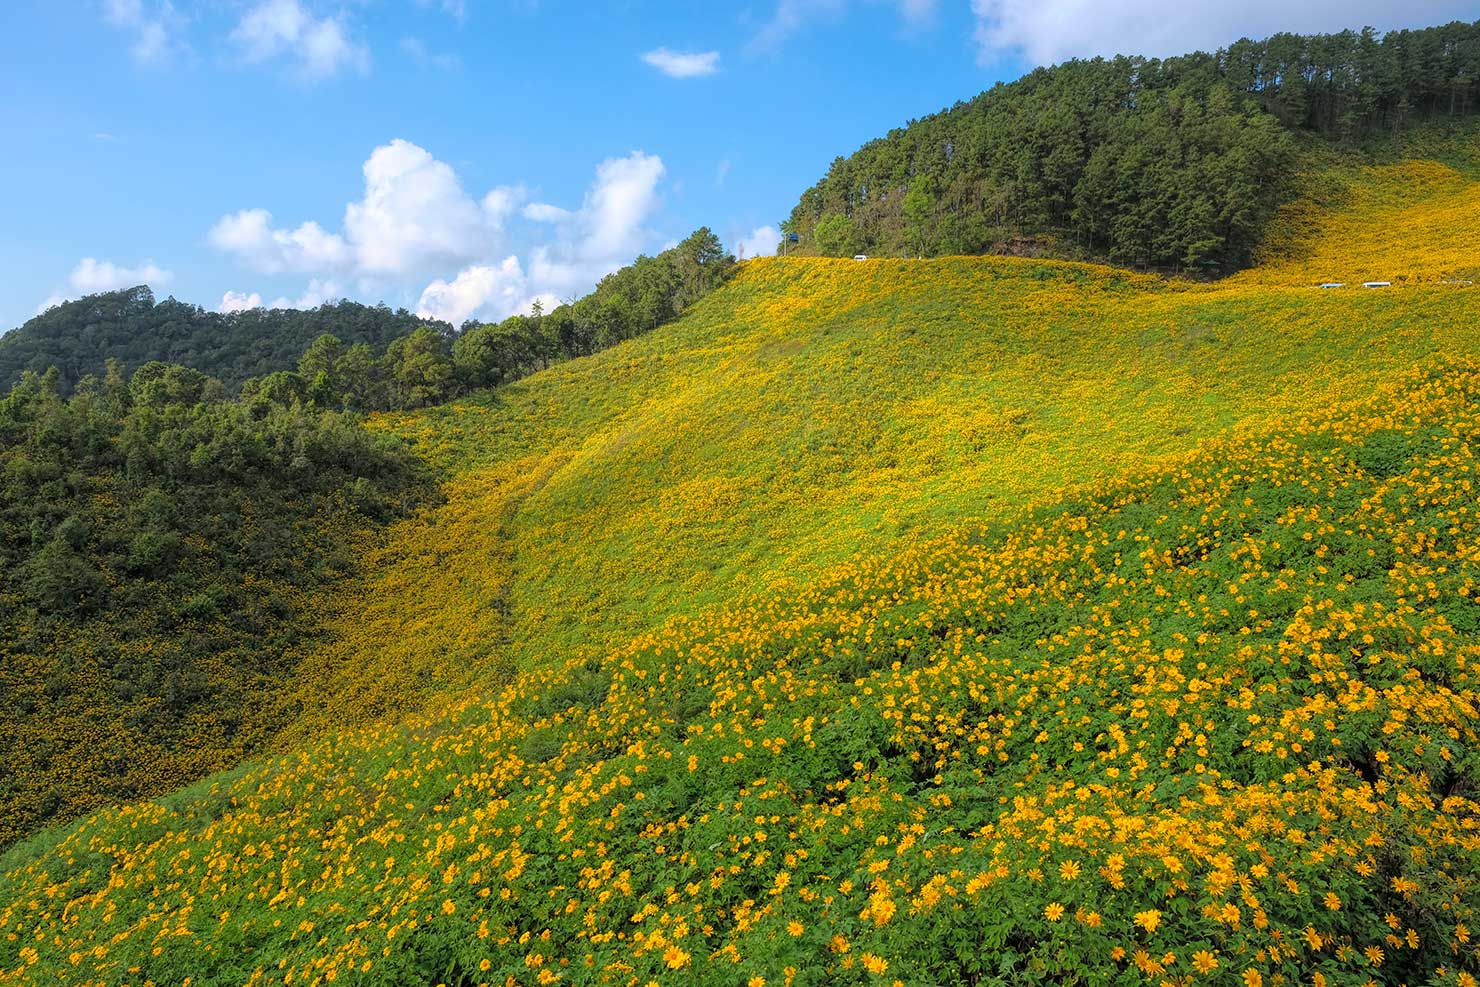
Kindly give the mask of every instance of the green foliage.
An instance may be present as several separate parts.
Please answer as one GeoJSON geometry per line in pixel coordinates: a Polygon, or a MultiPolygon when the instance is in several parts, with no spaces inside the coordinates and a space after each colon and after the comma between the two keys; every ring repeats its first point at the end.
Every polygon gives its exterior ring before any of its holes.
{"type": "Polygon", "coordinates": [[[822,180],[802,194],[785,227],[802,235],[801,250],[827,256],[1003,252],[1107,258],[1115,262],[1161,268],[1226,270],[1247,264],[1274,209],[1291,194],[1297,144],[1291,131],[1311,132],[1346,142],[1390,132],[1422,119],[1471,113],[1480,107],[1480,26],[1479,22],[1377,36],[1370,31],[1306,37],[1282,33],[1263,42],[1241,40],[1225,50],[1163,60],[1129,57],[1075,61],[1040,70],[868,143],[851,157],[836,159],[822,180]]]}
{"type": "Polygon", "coordinates": [[[842,257],[854,255],[858,248],[860,240],[853,222],[848,216],[834,213],[824,215],[818,220],[813,230],[813,241],[818,253],[830,257],[842,257]]]}
{"type": "Polygon", "coordinates": [[[672,248],[653,257],[639,256],[632,264],[602,279],[590,295],[545,314],[537,309],[531,316],[515,316],[496,324],[468,327],[452,347],[457,380],[467,388],[488,387],[514,380],[558,360],[587,355],[646,332],[673,319],[729,278],[735,260],[725,253],[715,233],[703,227],[672,248]]]}
{"type": "Polygon", "coordinates": [[[60,373],[26,374],[0,403],[0,803],[0,844],[52,818],[70,816],[105,801],[161,792],[252,750],[273,724],[269,693],[289,676],[285,649],[315,623],[299,596],[350,569],[359,529],[402,513],[426,493],[419,468],[396,440],[366,432],[353,417],[308,409],[290,374],[271,374],[242,400],[228,400],[223,385],[197,370],[151,361],[126,380],[114,362],[103,381],[85,377],[70,397],[62,395],[60,373]]]}
{"type": "Polygon", "coordinates": [[[342,301],[307,310],[261,308],[229,313],[212,312],[172,299],[157,303],[148,286],[92,295],[51,308],[0,338],[0,389],[12,386],[26,369],[41,373],[54,366],[59,370],[64,389],[69,389],[87,375],[103,373],[107,359],[117,359],[126,372],[152,361],[189,366],[218,379],[233,389],[249,378],[292,368],[299,354],[317,337],[329,332],[350,344],[363,343],[378,351],[394,339],[422,326],[450,334],[451,326],[418,318],[407,311],[342,301]]]}

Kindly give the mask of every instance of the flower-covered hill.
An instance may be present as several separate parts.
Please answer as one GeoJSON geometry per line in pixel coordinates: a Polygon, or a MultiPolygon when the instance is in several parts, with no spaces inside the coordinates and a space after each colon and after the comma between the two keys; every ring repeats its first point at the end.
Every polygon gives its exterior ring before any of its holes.
{"type": "Polygon", "coordinates": [[[812,584],[666,626],[603,658],[527,668],[496,694],[387,729],[341,735],[160,802],[107,811],[5,860],[0,885],[0,966],[17,983],[790,983],[1165,982],[1474,984],[1480,850],[1479,531],[1473,437],[1480,428],[1480,366],[1441,363],[1354,406],[1259,434],[1216,441],[1141,477],[1080,489],[1010,525],[967,525],[892,555],[833,566],[812,584]]]}
{"type": "MultiPolygon", "coordinates": [[[[164,798],[108,810],[20,842],[0,856],[0,981],[43,984],[189,984],[880,983],[1441,983],[1473,987],[1477,857],[1476,556],[1477,290],[1425,277],[1392,291],[1322,291],[1278,271],[1209,285],[1154,279],[1096,266],[996,258],[856,262],[792,258],[755,261],[671,325],[471,400],[370,422],[406,438],[438,472],[446,498],[395,524],[352,581],[314,603],[326,631],[293,657],[293,682],[260,700],[262,723],[291,722],[277,752],[164,798]]],[[[1461,215],[1416,192],[1382,221],[1435,231],[1461,215]]],[[[1327,247],[1362,220],[1324,225],[1327,247]]]]}

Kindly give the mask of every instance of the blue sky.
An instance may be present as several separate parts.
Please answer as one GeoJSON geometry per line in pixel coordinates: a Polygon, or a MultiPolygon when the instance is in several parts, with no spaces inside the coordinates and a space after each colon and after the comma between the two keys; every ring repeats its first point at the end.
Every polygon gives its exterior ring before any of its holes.
{"type": "Polygon", "coordinates": [[[774,226],[834,157],[916,116],[937,110],[1043,62],[1121,51],[1168,54],[1280,30],[1418,26],[1474,16],[1472,0],[1211,3],[1156,0],[754,0],[733,4],[468,0],[9,0],[0,11],[0,126],[10,139],[0,161],[0,327],[17,326],[46,302],[140,282],[205,307],[314,303],[339,296],[391,303],[451,319],[500,317],[539,299],[571,298],[640,251],[653,252],[704,224],[751,253],[774,244],[774,226]]]}

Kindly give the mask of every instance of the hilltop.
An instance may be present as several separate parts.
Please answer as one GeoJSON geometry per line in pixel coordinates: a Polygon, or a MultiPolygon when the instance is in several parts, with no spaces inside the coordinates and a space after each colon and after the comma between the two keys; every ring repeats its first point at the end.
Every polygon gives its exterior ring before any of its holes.
{"type": "Polygon", "coordinates": [[[189,366],[234,387],[251,378],[294,367],[303,351],[321,334],[332,333],[347,346],[364,345],[367,356],[419,327],[450,336],[450,325],[420,319],[406,311],[339,300],[309,310],[256,308],[217,313],[171,298],[159,303],[147,285],[96,294],[55,305],[0,337],[0,388],[10,388],[27,370],[41,375],[54,366],[68,389],[90,375],[102,378],[111,359],[126,373],[153,361],[189,366]]]}
{"type": "Polygon", "coordinates": [[[1389,152],[1413,126],[1463,125],[1480,105],[1480,22],[1378,34],[1369,30],[1310,36],[1280,34],[1261,41],[1244,39],[1216,52],[1161,59],[1121,56],[1044,67],[891,132],[832,162],[825,176],[801,195],[782,231],[799,237],[795,249],[806,254],[907,256],[991,252],[1103,260],[1145,268],[1225,274],[1246,266],[1269,235],[1268,224],[1280,206],[1303,197],[1301,182],[1335,151],[1389,152]]]}
{"type": "Polygon", "coordinates": [[[361,568],[313,601],[321,632],[291,655],[295,676],[274,699],[279,751],[154,801],[109,808],[15,844],[0,860],[0,969],[33,983],[670,983],[1062,980],[1363,981],[1458,984],[1475,975],[1477,718],[1473,484],[1480,345],[1474,288],[1455,283],[1476,264],[1467,230],[1476,186],[1463,142],[1382,167],[1332,161],[1307,198],[1271,213],[1280,235],[1250,272],[1212,285],[1156,278],[1092,264],[993,257],[866,261],[795,258],[752,261],[670,324],[467,400],[370,419],[372,430],[402,439],[441,480],[442,497],[389,524],[361,568]],[[1317,290],[1313,284],[1400,272],[1391,290],[1317,290]]]}

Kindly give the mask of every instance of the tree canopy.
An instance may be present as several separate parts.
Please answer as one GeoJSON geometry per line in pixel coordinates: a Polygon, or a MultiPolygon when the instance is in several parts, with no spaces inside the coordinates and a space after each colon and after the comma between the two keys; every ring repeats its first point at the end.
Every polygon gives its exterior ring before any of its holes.
{"type": "Polygon", "coordinates": [[[153,360],[192,367],[234,388],[249,378],[293,367],[300,353],[318,336],[329,332],[349,344],[362,343],[379,350],[398,337],[425,326],[450,336],[452,326],[419,318],[405,310],[341,301],[306,310],[257,308],[228,313],[213,312],[171,298],[158,303],[149,287],[142,286],[92,295],[52,307],[0,338],[0,390],[14,384],[26,369],[40,373],[56,366],[62,388],[69,389],[88,374],[102,374],[109,359],[117,360],[125,373],[153,360]]]}
{"type": "Polygon", "coordinates": [[[1092,257],[1145,267],[1227,270],[1247,263],[1269,217],[1290,191],[1300,132],[1349,144],[1426,119],[1469,114],[1480,108],[1480,24],[1456,24],[1379,36],[1371,30],[1312,36],[1280,34],[1263,41],[1241,40],[1225,49],[1163,60],[1135,57],[1073,61],[1039,70],[870,142],[850,157],[835,159],[824,178],[802,194],[783,229],[801,236],[801,251],[839,257],[855,253],[947,255],[995,251],[1092,257]]]}

